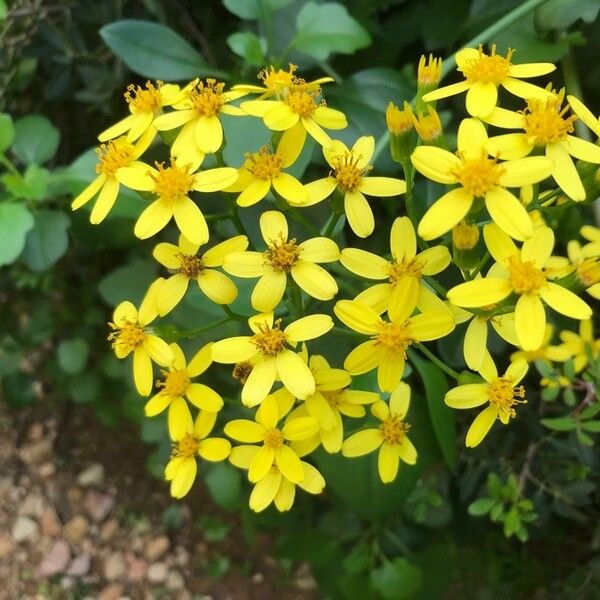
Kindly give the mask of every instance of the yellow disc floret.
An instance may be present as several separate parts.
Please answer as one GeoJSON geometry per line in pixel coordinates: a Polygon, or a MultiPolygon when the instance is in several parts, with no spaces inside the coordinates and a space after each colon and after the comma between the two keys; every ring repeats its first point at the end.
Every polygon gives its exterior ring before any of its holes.
{"type": "Polygon", "coordinates": [[[277,176],[281,173],[283,158],[279,154],[271,152],[266,146],[260,149],[259,152],[245,155],[248,161],[246,167],[256,178],[260,179],[269,180],[277,176]]]}
{"type": "Polygon", "coordinates": [[[357,166],[362,157],[354,156],[350,151],[341,155],[336,155],[332,160],[335,176],[339,186],[344,191],[350,191],[355,189],[361,184],[363,176],[371,167],[369,166],[362,169],[357,166]]]}
{"type": "Polygon", "coordinates": [[[454,247],[460,250],[469,250],[475,247],[480,237],[478,226],[474,224],[470,224],[463,220],[452,229],[452,238],[454,247]]]}
{"type": "Polygon", "coordinates": [[[194,457],[198,450],[200,442],[196,437],[188,433],[187,432],[182,439],[174,445],[172,453],[172,458],[190,458],[194,457]]]}
{"type": "Polygon", "coordinates": [[[204,270],[204,265],[201,258],[199,256],[191,255],[179,254],[180,266],[180,272],[192,279],[196,279],[204,270]]]}
{"type": "Polygon", "coordinates": [[[384,441],[389,444],[396,445],[401,443],[410,428],[410,424],[403,421],[397,416],[391,416],[387,420],[383,421],[379,428],[384,441]]]}
{"type": "Polygon", "coordinates": [[[495,159],[488,158],[485,154],[479,158],[469,159],[463,158],[461,163],[452,173],[463,187],[475,197],[484,197],[488,191],[498,184],[500,178],[504,171],[503,167],[497,163],[495,159]]]}
{"type": "Polygon", "coordinates": [[[287,71],[280,69],[277,70],[272,66],[259,72],[258,77],[267,89],[274,92],[278,92],[283,88],[291,87],[301,81],[293,74],[297,71],[298,67],[290,63],[287,71]]]}
{"type": "Polygon", "coordinates": [[[469,83],[481,82],[484,83],[491,83],[498,85],[510,75],[511,60],[514,50],[509,49],[506,58],[496,54],[496,45],[492,46],[491,55],[487,55],[483,52],[483,48],[480,44],[478,58],[470,60],[461,70],[469,83]]]}
{"type": "Polygon", "coordinates": [[[413,277],[419,280],[422,276],[422,270],[425,265],[423,261],[416,258],[411,259],[406,259],[399,262],[394,261],[389,263],[387,268],[390,282],[395,283],[405,276],[413,277]]]}
{"type": "Polygon", "coordinates": [[[505,420],[509,418],[513,418],[516,414],[515,410],[513,406],[519,403],[526,403],[525,396],[525,390],[523,386],[513,387],[513,382],[505,376],[497,379],[488,385],[489,402],[498,409],[500,417],[504,416],[505,420]]]}
{"type": "Polygon", "coordinates": [[[297,263],[302,249],[296,244],[296,239],[286,240],[282,238],[279,240],[270,240],[269,248],[264,254],[265,259],[275,270],[289,272],[293,265],[297,263]]]}
{"type": "Polygon", "coordinates": [[[374,337],[378,343],[401,354],[406,358],[406,350],[412,342],[406,324],[400,324],[383,322],[385,323],[381,323],[379,332],[374,337]]]}
{"type": "Polygon", "coordinates": [[[524,294],[538,291],[546,282],[546,277],[541,269],[535,266],[532,261],[523,261],[518,257],[514,255],[509,258],[508,265],[509,277],[513,290],[518,294],[524,294]]]}
{"type": "Polygon", "coordinates": [[[251,341],[259,350],[264,356],[273,356],[279,354],[285,347],[287,339],[285,334],[280,328],[280,320],[277,320],[272,328],[265,324],[259,325],[260,332],[251,337],[251,341]]]}
{"type": "Polygon", "coordinates": [[[554,96],[550,96],[546,99],[529,99],[524,114],[524,130],[536,146],[545,146],[566,139],[567,135],[574,131],[574,121],[578,118],[574,115],[567,117],[565,116],[569,109],[568,105],[562,108],[565,90],[563,89],[554,96]]]}
{"type": "Polygon", "coordinates": [[[292,111],[305,118],[310,116],[314,113],[318,106],[315,99],[321,92],[320,88],[316,88],[309,93],[306,91],[305,86],[298,86],[289,90],[284,99],[285,103],[289,106],[292,111]]]}
{"type": "Polygon", "coordinates": [[[125,99],[133,112],[157,112],[162,106],[162,99],[160,91],[161,82],[157,82],[159,88],[155,87],[153,83],[147,81],[145,85],[145,89],[138,85],[136,86],[132,84],[128,86],[127,90],[124,95],[125,99]]]}
{"type": "Polygon", "coordinates": [[[96,173],[110,177],[114,176],[118,169],[129,164],[134,160],[135,154],[134,146],[123,137],[101,145],[96,151],[99,161],[96,167],[96,173]]]}
{"type": "Polygon", "coordinates": [[[182,369],[178,370],[174,370],[167,372],[163,372],[166,380],[157,382],[157,387],[162,387],[165,394],[171,396],[183,396],[186,392],[190,383],[190,379],[186,369],[182,369]]]}
{"type": "Polygon", "coordinates": [[[264,445],[274,449],[278,449],[282,447],[284,442],[284,438],[282,432],[278,429],[270,429],[265,434],[264,441],[264,445]]]}
{"type": "Polygon", "coordinates": [[[114,331],[109,334],[108,338],[112,343],[112,348],[120,347],[128,352],[135,350],[135,348],[142,344],[146,335],[144,328],[138,323],[122,320],[120,326],[110,322],[109,327],[114,331]]]}
{"type": "Polygon", "coordinates": [[[219,114],[223,105],[226,100],[223,95],[224,83],[215,81],[215,79],[209,78],[205,82],[197,80],[188,92],[188,97],[193,109],[201,116],[211,117],[219,114]]]}
{"type": "Polygon", "coordinates": [[[157,173],[150,172],[150,176],[154,181],[154,192],[161,198],[170,202],[175,202],[184,198],[192,189],[195,177],[188,172],[188,167],[181,168],[176,165],[175,161],[172,157],[170,167],[165,167],[163,163],[155,163],[157,169],[157,173]]]}

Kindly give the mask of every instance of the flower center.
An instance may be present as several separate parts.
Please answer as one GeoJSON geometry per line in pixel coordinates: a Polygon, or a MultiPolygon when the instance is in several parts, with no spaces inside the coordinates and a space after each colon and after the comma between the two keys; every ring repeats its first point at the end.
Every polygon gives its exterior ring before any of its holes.
{"type": "Polygon", "coordinates": [[[236,363],[232,371],[232,375],[235,379],[239,380],[242,385],[246,382],[253,368],[252,364],[247,361],[242,361],[244,362],[236,363]]]}
{"type": "Polygon", "coordinates": [[[321,92],[320,88],[317,88],[309,94],[306,90],[301,87],[290,89],[284,100],[291,110],[302,117],[309,117],[314,113],[317,108],[317,104],[315,99],[321,92]]]}
{"type": "Polygon", "coordinates": [[[178,254],[180,262],[180,272],[192,279],[197,279],[198,277],[203,271],[205,267],[204,266],[201,257],[193,255],[178,254]]]}
{"type": "Polygon", "coordinates": [[[158,82],[158,89],[148,80],[145,85],[146,89],[139,86],[129,85],[124,95],[125,99],[133,112],[147,112],[154,113],[162,108],[162,98],[160,92],[160,88],[161,82],[158,82]]]}
{"type": "Polygon", "coordinates": [[[346,389],[339,389],[341,390],[329,391],[322,391],[320,392],[327,401],[331,407],[335,408],[339,407],[339,406],[342,401],[342,396],[346,389]]]}
{"type": "Polygon", "coordinates": [[[424,263],[416,258],[405,260],[398,262],[393,261],[389,263],[387,268],[390,282],[395,283],[399,281],[402,277],[407,276],[420,279],[422,275],[422,270],[424,266],[424,263]]]}
{"type": "Polygon", "coordinates": [[[382,436],[385,442],[395,445],[401,443],[404,437],[411,426],[403,421],[397,416],[392,415],[390,418],[382,423],[379,428],[382,436]]]}
{"type": "Polygon", "coordinates": [[[163,371],[166,377],[164,382],[157,382],[157,387],[162,387],[165,394],[173,397],[182,396],[185,394],[190,383],[190,379],[186,369],[179,370],[174,370],[167,372],[163,371]]]}
{"type": "Polygon", "coordinates": [[[265,324],[258,325],[260,332],[251,337],[251,341],[259,350],[264,356],[273,356],[278,354],[284,349],[287,339],[284,332],[280,328],[280,320],[275,322],[273,329],[265,324]]]}
{"type": "Polygon", "coordinates": [[[533,143],[538,146],[545,146],[566,139],[567,135],[574,131],[574,121],[578,118],[574,115],[565,118],[565,114],[570,110],[568,106],[561,108],[564,97],[564,88],[557,95],[544,99],[529,99],[527,102],[527,107],[524,113],[524,129],[528,136],[533,139],[533,143]]]}
{"type": "Polygon", "coordinates": [[[508,50],[507,56],[503,57],[496,54],[496,45],[493,45],[491,55],[486,55],[483,51],[482,45],[479,48],[479,54],[478,58],[472,59],[461,69],[465,77],[469,83],[474,83],[478,82],[487,83],[491,83],[498,85],[510,75],[511,60],[514,50],[508,50]]]}
{"type": "Polygon", "coordinates": [[[286,241],[280,232],[280,240],[270,240],[269,249],[263,255],[265,259],[275,270],[289,272],[293,265],[297,262],[302,250],[296,243],[296,238],[286,241]]]}
{"type": "Polygon", "coordinates": [[[412,340],[408,332],[408,320],[403,324],[399,324],[388,322],[381,323],[379,333],[372,337],[378,341],[376,342],[400,353],[406,358],[406,350],[412,342],[412,340]]]}
{"type": "Polygon", "coordinates": [[[245,155],[249,162],[246,167],[256,178],[260,179],[269,180],[279,175],[282,168],[283,158],[279,154],[270,152],[267,147],[263,147],[256,153],[249,153],[245,155]]]}
{"type": "Polygon", "coordinates": [[[188,173],[188,167],[181,168],[176,165],[174,158],[171,158],[171,165],[168,167],[164,167],[164,163],[155,163],[157,170],[156,174],[150,173],[150,177],[154,180],[154,192],[158,197],[171,203],[182,200],[192,189],[194,181],[194,176],[188,173]]]}
{"type": "Polygon", "coordinates": [[[590,258],[585,260],[577,266],[577,275],[581,282],[587,287],[594,285],[600,281],[600,265],[596,258],[590,258]]]}
{"type": "Polygon", "coordinates": [[[198,450],[200,442],[196,437],[188,433],[187,432],[182,439],[174,445],[172,453],[172,458],[190,458],[194,457],[198,450]]]}
{"type": "Polygon", "coordinates": [[[127,165],[134,160],[135,151],[133,145],[123,137],[109,142],[105,144],[100,145],[96,150],[99,162],[96,166],[96,173],[105,175],[108,177],[113,177],[117,170],[122,167],[127,165]]]}
{"type": "Polygon", "coordinates": [[[462,186],[476,197],[482,197],[492,188],[498,184],[499,179],[504,172],[504,168],[500,165],[498,165],[496,160],[483,155],[479,158],[471,159],[462,158],[461,163],[456,169],[451,172],[456,177],[462,186]]]}
{"type": "Polygon", "coordinates": [[[518,294],[523,294],[538,291],[546,282],[546,278],[542,270],[536,267],[532,261],[522,261],[518,256],[511,256],[508,261],[509,279],[514,291],[518,294]]]}
{"type": "Polygon", "coordinates": [[[526,403],[525,396],[525,390],[523,386],[513,387],[513,383],[509,378],[502,377],[497,379],[492,383],[488,385],[488,392],[489,402],[496,407],[501,414],[506,415],[511,418],[515,417],[516,413],[513,405],[520,403],[526,403]]]}
{"type": "Polygon", "coordinates": [[[277,92],[284,88],[293,86],[301,81],[293,75],[297,70],[297,66],[290,63],[288,72],[281,69],[276,70],[272,65],[267,69],[263,69],[258,75],[258,79],[262,80],[265,87],[272,92],[277,92]]]}
{"type": "Polygon", "coordinates": [[[146,334],[144,328],[137,323],[123,320],[119,326],[109,321],[109,327],[114,331],[109,334],[108,338],[112,343],[112,347],[120,346],[128,352],[132,351],[144,341],[146,334]]]}
{"type": "Polygon", "coordinates": [[[283,447],[284,440],[282,432],[278,429],[272,429],[266,432],[264,440],[264,445],[276,449],[283,447]]]}
{"type": "Polygon", "coordinates": [[[360,156],[354,156],[351,151],[342,155],[338,155],[332,158],[332,162],[334,166],[335,173],[335,177],[340,188],[345,191],[353,190],[361,184],[363,175],[372,168],[370,166],[360,169],[357,164],[361,158],[360,156]]]}
{"type": "Polygon", "coordinates": [[[224,83],[218,82],[212,78],[207,78],[206,82],[200,81],[196,81],[192,88],[188,91],[188,97],[193,109],[201,116],[211,117],[219,114],[223,105],[226,101],[223,95],[224,83]]]}

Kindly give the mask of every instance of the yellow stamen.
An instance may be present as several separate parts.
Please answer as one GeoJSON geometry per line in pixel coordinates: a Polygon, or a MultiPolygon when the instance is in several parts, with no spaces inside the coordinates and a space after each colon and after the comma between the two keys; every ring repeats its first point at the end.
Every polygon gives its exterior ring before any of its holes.
{"type": "Polygon", "coordinates": [[[455,169],[452,172],[462,186],[476,197],[482,197],[497,184],[504,171],[503,167],[497,163],[496,159],[491,159],[484,154],[479,158],[469,159],[461,157],[461,164],[455,169]]]}
{"type": "Polygon", "coordinates": [[[96,150],[99,162],[96,166],[96,173],[105,175],[108,177],[113,177],[118,169],[129,164],[134,160],[135,154],[134,146],[124,138],[119,138],[104,144],[100,145],[96,150]]]}
{"type": "Polygon", "coordinates": [[[508,261],[509,279],[514,291],[518,294],[524,294],[538,291],[546,282],[546,277],[541,269],[536,267],[532,261],[522,261],[518,256],[511,256],[508,261]]]}
{"type": "Polygon", "coordinates": [[[156,387],[163,388],[162,392],[167,395],[175,397],[179,396],[183,396],[186,392],[190,383],[190,379],[186,369],[180,369],[182,370],[162,371],[165,376],[165,381],[159,381],[156,383],[156,387]]]}
{"type": "Polygon", "coordinates": [[[275,322],[273,329],[265,324],[259,325],[260,332],[251,337],[251,341],[259,350],[264,356],[274,356],[281,352],[285,347],[287,339],[284,332],[280,328],[281,321],[279,320],[275,322]]]}
{"type": "Polygon", "coordinates": [[[276,449],[283,447],[284,440],[283,435],[281,431],[277,429],[272,429],[266,432],[264,440],[264,445],[276,449]]]}
{"type": "Polygon", "coordinates": [[[154,181],[154,193],[168,202],[176,202],[185,198],[192,189],[194,182],[194,175],[190,174],[187,166],[182,168],[177,166],[174,158],[171,158],[171,163],[169,167],[164,167],[164,163],[155,163],[158,172],[154,174],[150,171],[150,176],[154,181]]]}
{"type": "Polygon", "coordinates": [[[139,323],[123,320],[120,325],[110,322],[108,324],[113,331],[108,335],[108,340],[112,342],[112,347],[120,346],[127,351],[130,352],[143,343],[146,336],[145,330],[139,323]]]}
{"type": "Polygon", "coordinates": [[[354,156],[352,152],[347,152],[342,155],[337,155],[332,158],[336,179],[340,188],[345,191],[350,191],[355,189],[361,184],[364,174],[370,170],[372,166],[368,166],[362,169],[357,166],[362,157],[360,156],[354,156]]]}
{"type": "Polygon", "coordinates": [[[510,75],[511,60],[514,50],[509,49],[505,58],[496,54],[496,45],[492,45],[492,50],[490,55],[485,54],[480,44],[478,58],[469,60],[467,65],[463,67],[462,72],[469,83],[474,83],[478,82],[487,83],[491,83],[498,85],[510,75]]]}
{"type": "Polygon", "coordinates": [[[489,402],[496,407],[501,415],[508,416],[508,418],[515,418],[516,412],[513,406],[520,403],[526,403],[525,396],[525,390],[523,386],[514,387],[513,382],[509,379],[504,377],[500,377],[488,385],[488,394],[489,402]]]}
{"type": "Polygon", "coordinates": [[[392,415],[378,427],[385,442],[394,445],[400,444],[411,426],[407,423],[403,421],[397,416],[392,415]]]}
{"type": "Polygon", "coordinates": [[[141,86],[129,85],[124,95],[125,99],[133,112],[149,112],[154,113],[159,111],[162,107],[162,97],[160,93],[160,88],[163,82],[157,82],[158,88],[153,85],[149,80],[145,85],[146,89],[143,89],[141,86]]]}
{"type": "Polygon", "coordinates": [[[171,453],[172,458],[190,458],[194,457],[198,450],[200,442],[196,437],[188,433],[186,433],[184,437],[178,442],[174,444],[172,454],[171,453]]]}
{"type": "Polygon", "coordinates": [[[425,266],[424,262],[417,259],[417,257],[409,260],[404,260],[400,262],[393,262],[388,263],[388,268],[389,281],[392,283],[396,283],[403,277],[407,276],[419,279],[422,277],[422,270],[425,266]]]}
{"type": "Polygon", "coordinates": [[[441,79],[442,71],[442,58],[434,58],[431,53],[427,59],[422,55],[419,61],[417,73],[417,80],[419,85],[424,85],[428,86],[437,85],[441,79]]]}
{"type": "Polygon", "coordinates": [[[290,107],[292,111],[303,117],[309,117],[314,113],[318,106],[315,99],[321,92],[320,88],[316,88],[309,93],[306,91],[305,86],[291,88],[285,96],[284,102],[290,107]]]}
{"type": "Polygon", "coordinates": [[[269,180],[277,176],[281,173],[283,158],[279,154],[271,152],[266,146],[260,149],[257,153],[250,153],[246,154],[247,162],[246,167],[256,178],[260,179],[269,180]]]}
{"type": "Polygon", "coordinates": [[[524,114],[524,130],[535,145],[544,146],[566,139],[567,135],[574,131],[574,121],[578,118],[574,115],[565,118],[565,114],[569,111],[569,105],[561,108],[566,90],[562,89],[555,96],[544,99],[529,99],[524,114]]]}
{"type": "Polygon", "coordinates": [[[294,74],[297,70],[297,66],[290,63],[288,72],[281,69],[275,70],[274,66],[271,66],[259,72],[258,79],[262,80],[264,86],[270,91],[277,92],[284,88],[290,87],[301,82],[294,74]]]}
{"type": "Polygon", "coordinates": [[[201,116],[211,117],[219,114],[223,105],[227,101],[223,95],[224,83],[218,82],[212,78],[208,78],[205,82],[197,80],[188,92],[188,97],[193,109],[201,116]]]}
{"type": "Polygon", "coordinates": [[[398,324],[389,322],[385,322],[380,325],[379,333],[373,336],[377,343],[385,346],[390,349],[401,353],[406,359],[406,350],[411,344],[413,340],[411,338],[408,332],[407,321],[403,324],[398,324]]]}
{"type": "Polygon", "coordinates": [[[186,255],[181,252],[178,257],[180,261],[180,272],[192,279],[197,279],[199,275],[203,272],[205,268],[202,261],[201,257],[193,255],[186,255]]]}
{"type": "Polygon", "coordinates": [[[245,361],[235,364],[231,375],[236,379],[239,380],[242,385],[246,382],[253,368],[251,363],[247,361],[245,361]]]}
{"type": "Polygon", "coordinates": [[[293,265],[297,263],[302,250],[296,243],[296,239],[285,240],[281,233],[279,240],[270,240],[269,245],[269,249],[263,253],[265,259],[275,270],[289,272],[293,265]]]}

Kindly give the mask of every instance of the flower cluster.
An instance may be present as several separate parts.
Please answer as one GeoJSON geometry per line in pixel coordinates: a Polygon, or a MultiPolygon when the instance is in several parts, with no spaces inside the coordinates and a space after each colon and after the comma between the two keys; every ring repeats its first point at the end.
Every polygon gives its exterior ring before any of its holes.
{"type": "Polygon", "coordinates": [[[507,425],[525,400],[528,362],[573,360],[581,371],[590,355],[600,351],[593,337],[592,310],[581,293],[600,299],[600,230],[587,225],[580,231],[586,243],[570,240],[564,257],[556,255],[555,235],[544,211],[558,202],[580,203],[590,197],[576,159],[600,165],[600,146],[575,136],[574,121],[578,118],[599,135],[600,123],[578,98],[522,80],[552,73],[555,65],[513,63],[513,51],[502,57],[493,45],[488,55],[483,48],[458,51],[455,61],[464,81],[437,88],[442,75],[441,59],[422,59],[418,69],[418,92],[401,110],[391,101],[386,112],[392,158],[402,166],[404,178],[372,174],[377,155],[374,137],[366,134],[349,145],[334,136],[348,125],[342,111],[326,106],[321,86],[333,81],[328,77],[306,82],[292,64],[287,70],[270,67],[259,73],[260,85],[240,84],[227,89],[223,82],[197,79],[184,86],[148,82],[144,88],[130,86],[125,96],[131,114],[99,135],[97,178],[73,201],[73,210],[95,199],[90,222],[101,223],[117,200],[121,186],[138,191],[148,203],[134,225],[134,234],[142,240],[166,230],[152,251],[165,274],[153,282],[139,308],[124,301],[115,310],[109,336],[118,359],[133,354],[134,383],[141,396],[153,394],[154,363],[161,369],[154,393],[144,407],[150,419],[167,410],[168,433],[174,446],[164,473],[174,497],[185,496],[193,485],[199,460],[227,461],[246,472],[252,487],[250,507],[259,512],[273,503],[279,511],[290,510],[297,488],[318,495],[326,487],[314,460],[306,459],[319,449],[350,458],[378,451],[378,473],[385,484],[396,479],[401,461],[409,465],[417,463],[417,450],[410,439],[410,384],[406,382],[406,363],[416,354],[427,356],[461,384],[446,393],[446,405],[459,409],[483,407],[466,433],[466,446],[477,447],[497,420],[507,425]],[[223,309],[225,319],[184,331],[155,320],[177,309],[197,282],[204,303],[223,309]],[[272,132],[271,144],[239,157],[236,166],[225,164],[223,149],[237,119],[259,119],[272,132]],[[457,374],[426,346],[464,325],[463,362],[476,374],[457,374]],[[455,151],[449,150],[435,101],[466,91],[466,113],[458,126],[455,151]],[[304,184],[299,175],[299,158],[309,143],[322,147],[321,175],[304,184]],[[488,324],[514,351],[510,364],[500,376],[490,351],[488,324]],[[559,332],[563,344],[552,347],[553,311],[580,322],[579,334],[566,330],[559,332]],[[523,100],[519,112],[499,107],[500,87],[523,100]],[[174,342],[199,335],[208,335],[212,341],[194,346],[174,342]],[[383,229],[390,246],[376,248],[372,234],[383,229]],[[306,209],[329,200],[330,216],[323,222],[323,212],[306,209]],[[262,209],[255,227],[247,207],[260,205],[262,209]],[[142,162],[150,147],[164,162],[142,162]],[[428,204],[416,180],[421,174],[431,199],[428,204]],[[367,197],[392,199],[374,210],[367,197]],[[225,383],[223,365],[231,365],[233,376],[225,383]],[[228,212],[214,213],[215,197],[228,212]],[[179,234],[174,239],[168,226],[173,219],[179,234]],[[250,279],[238,303],[238,286],[250,279]],[[209,437],[216,426],[223,436],[209,437]]]}

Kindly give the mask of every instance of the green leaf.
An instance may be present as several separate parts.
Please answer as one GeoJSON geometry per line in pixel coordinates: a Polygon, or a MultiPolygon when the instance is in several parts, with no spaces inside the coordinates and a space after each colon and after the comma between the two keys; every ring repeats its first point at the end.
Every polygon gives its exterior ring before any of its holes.
{"type": "Polygon", "coordinates": [[[14,140],[15,136],[15,127],[12,119],[10,115],[5,113],[0,113],[0,153],[3,153],[10,147],[14,140]]]}
{"type": "Polygon", "coordinates": [[[262,66],[265,62],[265,54],[267,49],[267,45],[264,38],[260,38],[255,34],[251,32],[237,32],[227,37],[227,43],[232,52],[244,59],[247,64],[257,66],[262,66]]]}
{"type": "Polygon", "coordinates": [[[447,465],[454,471],[458,457],[456,425],[454,412],[444,402],[444,397],[448,389],[447,381],[443,373],[436,365],[421,358],[415,351],[410,354],[410,359],[421,377],[425,390],[425,394],[430,417],[435,435],[447,465]]]}
{"type": "Polygon", "coordinates": [[[557,418],[547,418],[541,420],[541,424],[550,429],[556,431],[569,431],[575,429],[577,425],[573,418],[569,417],[559,417],[557,418]]]}
{"type": "Polygon", "coordinates": [[[68,247],[68,236],[67,231],[70,225],[70,218],[62,212],[49,210],[41,210],[34,214],[35,223],[34,227],[27,235],[25,247],[23,251],[23,258],[26,264],[34,271],[45,271],[55,264],[63,255],[68,247]]]}
{"type": "Polygon", "coordinates": [[[546,2],[536,9],[534,16],[536,28],[541,31],[546,31],[557,30],[564,31],[580,19],[587,23],[591,23],[595,21],[600,10],[600,3],[596,0],[551,0],[546,2]]]}
{"type": "Polygon", "coordinates": [[[129,264],[116,269],[103,278],[100,282],[98,287],[101,297],[109,304],[115,306],[125,300],[130,300],[135,304],[139,303],[145,294],[151,282],[156,276],[157,270],[156,263],[148,260],[142,260],[138,259],[130,262],[129,264]]]}
{"type": "Polygon", "coordinates": [[[468,513],[474,517],[481,516],[489,512],[496,502],[495,498],[479,498],[470,504],[468,508],[468,513]]]}
{"type": "Polygon", "coordinates": [[[69,394],[76,403],[84,404],[88,404],[97,400],[101,401],[102,385],[100,377],[95,372],[84,372],[79,374],[69,382],[69,394]]]}
{"type": "Polygon", "coordinates": [[[11,149],[18,158],[26,164],[42,164],[52,158],[56,153],[60,140],[60,132],[47,118],[41,115],[29,115],[16,121],[15,126],[15,137],[11,149]]]}
{"type": "Polygon", "coordinates": [[[352,17],[348,13],[347,9],[341,4],[327,2],[322,4],[307,2],[298,13],[296,21],[297,32],[293,42],[294,48],[299,51],[318,60],[325,61],[332,52],[347,54],[352,54],[358,49],[368,47],[371,43],[371,39],[367,31],[352,17]]]}
{"type": "Polygon", "coordinates": [[[588,421],[580,423],[583,430],[595,433],[600,432],[600,420],[591,420],[593,421],[588,421]]]}
{"type": "Polygon", "coordinates": [[[145,77],[170,81],[188,80],[200,76],[209,74],[218,77],[226,77],[224,72],[213,68],[207,64],[201,54],[176,32],[166,26],[148,21],[138,20],[120,20],[104,26],[100,31],[100,36],[116,56],[122,60],[133,72],[145,77]]]}
{"type": "Polygon", "coordinates": [[[59,345],[57,351],[58,363],[62,370],[70,374],[76,374],[81,372],[85,367],[89,353],[89,347],[87,342],[81,338],[73,338],[62,341],[59,345]]]}
{"type": "Polygon", "coordinates": [[[397,558],[390,562],[387,562],[379,568],[372,571],[371,576],[371,583],[373,588],[386,600],[401,600],[414,597],[421,590],[423,577],[421,569],[416,567],[403,558],[397,558]]]}
{"type": "Polygon", "coordinates": [[[20,255],[25,245],[26,235],[34,226],[34,219],[30,212],[25,206],[18,204],[6,204],[0,204],[0,266],[10,264],[20,255]]]}
{"type": "Polygon", "coordinates": [[[220,506],[227,509],[234,509],[239,506],[242,495],[242,482],[239,470],[226,463],[220,463],[214,465],[207,474],[204,479],[213,500],[220,506]]]}
{"type": "Polygon", "coordinates": [[[0,22],[4,21],[6,19],[8,12],[7,4],[6,4],[5,0],[0,0],[0,22]]]}
{"type": "Polygon", "coordinates": [[[262,19],[263,13],[269,13],[291,4],[295,0],[224,0],[223,4],[230,12],[243,19],[250,20],[262,19]]]}
{"type": "Polygon", "coordinates": [[[580,417],[583,421],[584,420],[590,419],[597,415],[600,411],[600,402],[595,402],[595,403],[587,407],[581,412],[580,417]]]}
{"type": "Polygon", "coordinates": [[[46,197],[50,175],[48,170],[35,164],[30,164],[23,175],[16,173],[6,173],[1,179],[6,188],[14,197],[29,200],[42,200],[46,197]]]}

